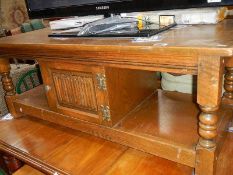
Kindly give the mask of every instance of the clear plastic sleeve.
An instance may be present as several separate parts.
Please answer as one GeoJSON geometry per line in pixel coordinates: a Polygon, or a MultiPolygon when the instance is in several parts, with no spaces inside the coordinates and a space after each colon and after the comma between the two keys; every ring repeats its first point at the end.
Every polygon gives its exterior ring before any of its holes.
{"type": "Polygon", "coordinates": [[[107,18],[100,20],[98,20],[94,22],[88,24],[77,34],[80,36],[100,35],[102,34],[106,35],[107,34],[118,34],[125,33],[123,34],[132,33],[136,33],[138,32],[138,28],[137,26],[138,24],[137,19],[133,18],[123,18],[120,16],[114,16],[112,17],[107,18]]]}

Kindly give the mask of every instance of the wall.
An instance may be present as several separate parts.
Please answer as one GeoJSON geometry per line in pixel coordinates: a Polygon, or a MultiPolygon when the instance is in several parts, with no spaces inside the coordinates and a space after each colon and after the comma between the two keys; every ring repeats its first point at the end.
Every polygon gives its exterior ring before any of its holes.
{"type": "Polygon", "coordinates": [[[19,26],[23,23],[27,21],[28,21],[28,16],[26,8],[25,1],[23,0],[1,0],[1,5],[2,23],[2,27],[6,29],[13,29],[19,26]]]}

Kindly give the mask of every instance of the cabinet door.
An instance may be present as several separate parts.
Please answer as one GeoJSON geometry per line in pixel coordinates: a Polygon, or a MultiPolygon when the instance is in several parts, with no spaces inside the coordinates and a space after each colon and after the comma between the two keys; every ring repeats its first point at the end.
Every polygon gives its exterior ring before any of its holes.
{"type": "Polygon", "coordinates": [[[101,106],[106,104],[106,91],[101,90],[97,78],[99,74],[104,74],[104,68],[99,66],[92,66],[77,64],[73,64],[65,62],[48,62],[40,61],[44,83],[49,105],[50,108],[55,111],[64,114],[77,118],[97,123],[102,123],[102,114],[99,109],[101,106]]]}

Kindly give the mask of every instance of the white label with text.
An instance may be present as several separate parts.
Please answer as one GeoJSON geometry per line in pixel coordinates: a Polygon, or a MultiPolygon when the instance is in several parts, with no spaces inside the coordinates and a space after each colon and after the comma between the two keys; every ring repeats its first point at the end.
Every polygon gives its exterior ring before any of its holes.
{"type": "Polygon", "coordinates": [[[208,3],[216,3],[221,2],[221,0],[208,0],[208,3]]]}

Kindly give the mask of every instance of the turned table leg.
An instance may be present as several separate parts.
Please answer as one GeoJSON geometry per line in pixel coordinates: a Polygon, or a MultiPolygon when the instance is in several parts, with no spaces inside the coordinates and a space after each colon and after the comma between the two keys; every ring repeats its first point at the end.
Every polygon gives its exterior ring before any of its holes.
{"type": "Polygon", "coordinates": [[[225,76],[224,87],[225,90],[224,97],[229,99],[233,99],[233,67],[227,67],[225,68],[226,70],[225,76]]]}
{"type": "Polygon", "coordinates": [[[2,77],[1,80],[3,87],[3,88],[5,92],[5,97],[6,101],[9,111],[13,116],[17,118],[19,116],[16,112],[14,107],[13,102],[15,99],[16,91],[15,93],[15,88],[13,84],[12,79],[10,76],[10,67],[9,60],[7,59],[0,58],[0,73],[2,77]]]}
{"type": "Polygon", "coordinates": [[[23,162],[8,154],[4,153],[3,154],[3,160],[8,170],[9,174],[13,174],[15,172],[23,166],[23,162]]]}
{"type": "Polygon", "coordinates": [[[9,171],[7,167],[6,166],[5,162],[3,158],[3,154],[4,153],[0,152],[0,170],[1,168],[4,172],[8,172],[9,171]]]}
{"type": "Polygon", "coordinates": [[[208,148],[206,149],[213,148],[217,145],[216,144],[214,140],[217,135],[217,126],[218,118],[217,114],[218,106],[212,107],[204,106],[206,107],[200,106],[201,111],[202,111],[200,115],[199,116],[199,133],[200,137],[199,144],[204,148],[208,148]]]}
{"type": "Polygon", "coordinates": [[[216,149],[216,144],[215,140],[217,136],[217,126],[219,117],[217,114],[217,112],[220,107],[222,87],[222,81],[223,69],[224,65],[223,60],[219,57],[215,57],[203,56],[199,58],[198,73],[198,88],[197,101],[200,107],[201,112],[199,116],[199,133],[200,137],[199,142],[196,148],[196,165],[195,169],[196,175],[212,175],[215,173],[216,149]]]}

